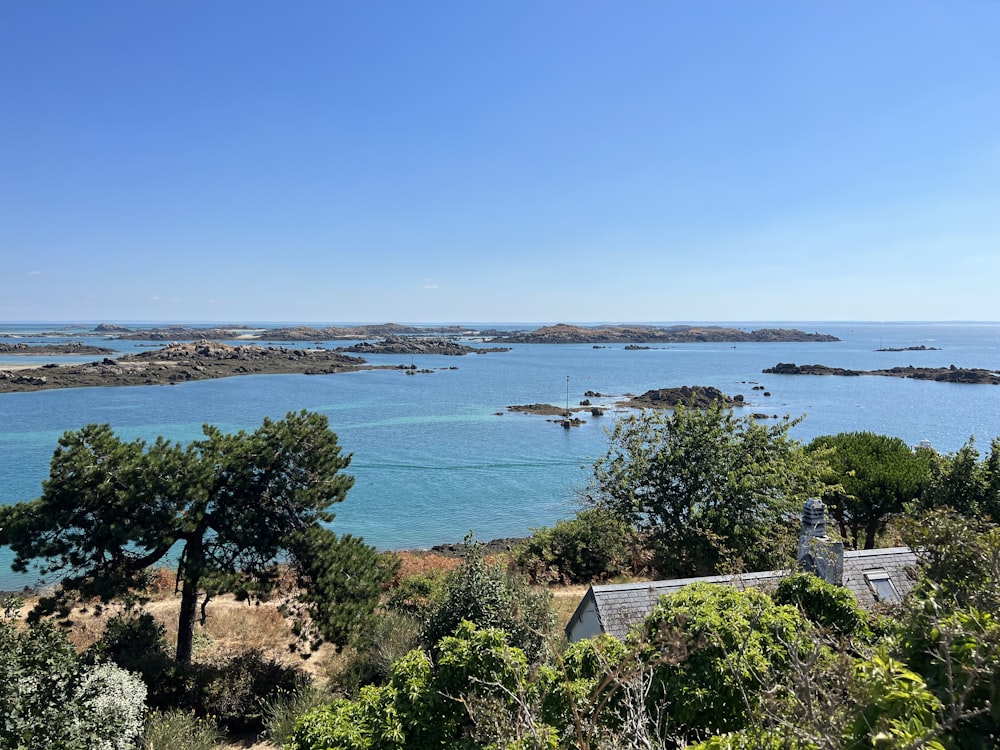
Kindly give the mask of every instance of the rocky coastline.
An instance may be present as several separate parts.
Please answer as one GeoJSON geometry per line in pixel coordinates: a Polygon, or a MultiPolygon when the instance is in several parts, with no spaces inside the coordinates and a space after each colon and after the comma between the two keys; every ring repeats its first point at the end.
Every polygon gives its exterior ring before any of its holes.
{"type": "Polygon", "coordinates": [[[461,356],[471,354],[484,354],[510,351],[510,347],[474,347],[462,344],[456,341],[440,338],[404,337],[391,337],[375,342],[362,342],[347,347],[337,348],[341,351],[356,354],[383,354],[416,355],[431,354],[453,356],[461,356]]]}
{"type": "Polygon", "coordinates": [[[794,329],[761,329],[752,331],[712,326],[695,326],[681,325],[666,327],[632,325],[589,327],[564,324],[541,327],[533,331],[520,332],[494,336],[490,342],[503,344],[516,343],[526,344],[539,343],[551,344],[573,343],[735,343],[794,342],[838,342],[838,338],[829,334],[809,333],[794,329]]]}
{"type": "Polygon", "coordinates": [[[233,346],[213,341],[199,341],[190,343],[177,343],[158,349],[112,359],[108,358],[83,364],[65,365],[48,364],[38,368],[11,370],[0,370],[0,393],[97,386],[161,385],[253,374],[330,374],[374,368],[363,359],[324,349],[293,349],[252,345],[233,346]]]}
{"type": "Polygon", "coordinates": [[[4,355],[27,356],[62,356],[67,355],[78,356],[89,356],[114,354],[116,350],[105,347],[89,345],[79,343],[57,344],[31,344],[21,342],[13,344],[0,343],[0,354],[4,355]]]}
{"type": "Polygon", "coordinates": [[[764,369],[762,373],[781,375],[817,375],[856,376],[871,375],[951,383],[1000,385],[1000,373],[980,368],[961,368],[954,366],[933,368],[908,366],[874,370],[854,370],[817,364],[799,366],[794,363],[778,363],[773,367],[764,369]]]}

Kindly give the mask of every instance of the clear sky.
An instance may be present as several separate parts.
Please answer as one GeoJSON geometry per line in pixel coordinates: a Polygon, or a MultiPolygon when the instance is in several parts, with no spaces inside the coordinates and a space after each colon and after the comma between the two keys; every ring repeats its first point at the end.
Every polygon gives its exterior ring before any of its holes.
{"type": "Polygon", "coordinates": [[[2,0],[0,12],[0,320],[176,321],[467,322],[1000,319],[1000,6],[995,0],[293,0],[2,0]]]}

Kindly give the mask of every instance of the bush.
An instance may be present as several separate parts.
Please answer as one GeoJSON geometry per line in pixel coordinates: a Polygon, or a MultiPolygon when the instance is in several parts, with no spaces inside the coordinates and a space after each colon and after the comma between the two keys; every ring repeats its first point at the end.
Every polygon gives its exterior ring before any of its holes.
{"type": "Polygon", "coordinates": [[[305,683],[295,690],[288,692],[280,691],[263,704],[263,714],[264,734],[274,745],[283,746],[290,741],[297,719],[314,709],[332,704],[333,698],[329,692],[310,683],[305,683]]]}
{"type": "Polygon", "coordinates": [[[649,698],[651,715],[662,709],[676,725],[674,729],[692,737],[739,730],[753,721],[767,691],[788,681],[793,656],[810,654],[814,648],[809,622],[794,608],[775,604],[768,595],[755,589],[740,590],[729,586],[697,583],[685,587],[675,594],[663,597],[633,640],[644,661],[654,667],[653,680],[649,698]]]}
{"type": "Polygon", "coordinates": [[[223,737],[216,723],[210,718],[200,718],[190,712],[176,710],[163,713],[155,711],[150,713],[147,719],[141,745],[142,750],[213,750],[223,737]]]}
{"type": "Polygon", "coordinates": [[[256,649],[248,649],[214,664],[194,666],[194,692],[189,705],[198,715],[215,717],[218,723],[230,731],[262,731],[265,719],[262,703],[272,700],[283,693],[297,691],[307,680],[300,670],[282,665],[272,659],[265,658],[262,652],[256,649]]]}
{"type": "Polygon", "coordinates": [[[515,558],[518,565],[534,583],[585,583],[607,579],[626,572],[630,539],[629,526],[602,507],[581,510],[573,519],[560,521],[552,528],[533,529],[533,534],[515,549],[515,558]]]}
{"type": "Polygon", "coordinates": [[[473,542],[470,534],[466,539],[466,555],[464,563],[450,577],[443,601],[430,616],[422,633],[422,641],[432,649],[443,638],[452,634],[462,621],[469,621],[481,628],[498,628],[508,634],[510,643],[524,650],[530,660],[535,661],[542,655],[546,637],[554,626],[548,591],[534,589],[524,578],[509,571],[500,563],[488,563],[483,555],[482,546],[473,542]]]}
{"type": "Polygon", "coordinates": [[[445,570],[436,569],[425,572],[412,573],[402,576],[396,584],[390,589],[386,603],[387,608],[421,618],[426,618],[444,599],[448,577],[445,570]]]}
{"type": "Polygon", "coordinates": [[[22,750],[45,750],[49,748],[115,750],[129,749],[140,731],[145,707],[146,687],[139,678],[112,664],[97,663],[93,655],[79,655],[64,633],[49,621],[34,622],[23,626],[13,621],[20,603],[9,602],[0,621],[0,747],[22,750]]]}
{"type": "Polygon", "coordinates": [[[772,595],[773,600],[778,604],[795,606],[813,623],[840,636],[855,636],[868,637],[872,635],[868,620],[868,615],[861,609],[852,593],[846,588],[828,583],[814,574],[803,572],[788,577],[782,580],[772,595]]]}
{"type": "MultiPolygon", "coordinates": [[[[537,728],[519,710],[529,674],[528,663],[523,652],[509,644],[504,633],[496,629],[477,629],[472,623],[463,622],[452,636],[446,636],[438,643],[438,658],[433,662],[424,651],[413,650],[395,664],[390,685],[363,687],[356,699],[342,699],[304,715],[295,727],[285,750],[345,750],[449,748],[464,750],[479,747],[537,747],[541,745],[525,742],[537,728]]],[[[548,728],[541,728],[540,737],[552,737],[548,728]]]]}
{"type": "Polygon", "coordinates": [[[387,612],[374,623],[370,647],[362,650],[348,649],[342,652],[344,658],[341,668],[330,678],[346,695],[356,695],[364,685],[385,685],[391,676],[394,663],[419,645],[421,625],[413,616],[397,612],[387,612]]]}

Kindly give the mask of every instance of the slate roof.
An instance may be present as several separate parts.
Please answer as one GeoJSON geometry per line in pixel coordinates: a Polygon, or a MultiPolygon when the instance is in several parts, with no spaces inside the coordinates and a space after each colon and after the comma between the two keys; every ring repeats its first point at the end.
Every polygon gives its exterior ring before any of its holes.
{"type": "MultiPolygon", "coordinates": [[[[566,628],[567,635],[572,639],[572,631],[590,604],[595,608],[602,631],[622,639],[631,626],[648,616],[661,596],[674,593],[688,584],[699,582],[758,588],[766,591],[771,590],[784,578],[791,574],[792,570],[778,570],[736,575],[723,575],[623,584],[594,585],[588,590],[566,628]]],[[[870,610],[879,602],[871,587],[885,585],[883,581],[890,580],[892,589],[882,589],[884,594],[897,593],[899,598],[905,597],[913,586],[915,579],[916,556],[908,547],[844,552],[843,585],[853,592],[860,606],[870,610]]]]}

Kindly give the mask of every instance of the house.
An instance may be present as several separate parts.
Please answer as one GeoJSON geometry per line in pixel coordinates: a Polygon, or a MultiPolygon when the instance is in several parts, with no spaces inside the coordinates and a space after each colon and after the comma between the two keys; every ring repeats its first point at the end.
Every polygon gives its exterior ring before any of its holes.
{"type": "MultiPolygon", "coordinates": [[[[913,586],[916,555],[907,547],[851,551],[844,552],[842,543],[831,541],[825,534],[825,507],[819,499],[811,499],[805,503],[799,546],[798,568],[812,571],[830,582],[850,588],[861,607],[871,610],[879,603],[894,603],[902,600],[913,586]]],[[[589,588],[566,627],[566,634],[571,643],[605,633],[623,639],[631,626],[644,620],[652,611],[661,596],[674,593],[689,584],[699,582],[773,590],[781,580],[796,571],[792,570],[778,570],[734,575],[721,575],[624,584],[593,585],[589,588]]]]}

